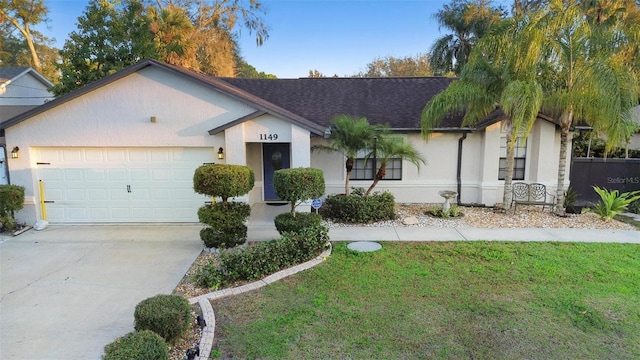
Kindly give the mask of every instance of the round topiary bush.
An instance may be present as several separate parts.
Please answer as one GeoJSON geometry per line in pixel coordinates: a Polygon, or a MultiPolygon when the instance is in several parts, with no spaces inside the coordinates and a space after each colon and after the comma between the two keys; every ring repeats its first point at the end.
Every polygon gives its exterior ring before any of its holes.
{"type": "Polygon", "coordinates": [[[104,360],[128,360],[132,359],[143,360],[162,360],[169,359],[168,352],[168,348],[165,342],[159,335],[152,331],[148,330],[133,332],[117,339],[113,342],[105,346],[105,355],[101,358],[104,360]]]}
{"type": "Polygon", "coordinates": [[[167,342],[172,343],[188,331],[192,321],[191,309],[188,301],[184,297],[173,295],[156,295],[141,302],[136,306],[134,314],[135,322],[135,330],[139,331],[146,330],[150,330],[164,338],[167,342]]]}
{"type": "Polygon", "coordinates": [[[198,211],[199,222],[210,225],[200,231],[200,236],[206,247],[223,248],[230,248],[245,243],[247,236],[247,227],[244,223],[250,214],[250,207],[247,203],[228,202],[226,203],[217,203],[201,207],[198,211]]]}
{"type": "Polygon", "coordinates": [[[220,249],[232,248],[242,244],[246,241],[248,231],[247,226],[243,225],[234,228],[226,227],[223,229],[208,227],[201,229],[200,236],[206,247],[220,249]]]}
{"type": "Polygon", "coordinates": [[[306,228],[320,226],[322,221],[322,216],[316,213],[293,213],[290,212],[277,215],[274,220],[275,226],[279,233],[282,234],[285,232],[292,232],[297,233],[306,228]]]}
{"type": "Polygon", "coordinates": [[[213,196],[220,196],[225,203],[229,197],[241,196],[248,193],[254,187],[255,177],[253,170],[249,166],[225,164],[208,164],[203,165],[196,169],[193,180],[194,186],[194,190],[198,193],[213,196]]]}

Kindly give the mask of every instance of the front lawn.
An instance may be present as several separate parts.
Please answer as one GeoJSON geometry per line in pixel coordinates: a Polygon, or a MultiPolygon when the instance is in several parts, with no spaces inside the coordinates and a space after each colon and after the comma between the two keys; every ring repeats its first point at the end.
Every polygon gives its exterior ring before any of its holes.
{"type": "Polygon", "coordinates": [[[213,302],[217,321],[214,354],[235,358],[310,359],[450,358],[501,359],[595,358],[640,359],[640,245],[610,244],[459,242],[439,243],[383,243],[383,249],[373,253],[355,253],[346,248],[347,243],[339,242],[328,260],[319,266],[256,291],[213,302]]]}

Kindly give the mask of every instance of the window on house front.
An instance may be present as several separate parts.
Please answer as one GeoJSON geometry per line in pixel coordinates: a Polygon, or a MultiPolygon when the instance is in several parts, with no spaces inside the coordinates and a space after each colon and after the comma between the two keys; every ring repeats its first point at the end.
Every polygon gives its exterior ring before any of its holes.
{"type": "MultiPolygon", "coordinates": [[[[354,161],[354,166],[352,170],[350,180],[373,180],[379,166],[379,161],[373,156],[368,159],[365,158],[367,151],[363,151],[358,154],[358,158],[354,161]]],[[[402,180],[402,159],[398,158],[393,158],[387,163],[386,174],[383,180],[402,180]]]]}
{"type": "MultiPolygon", "coordinates": [[[[527,146],[527,139],[517,138],[514,150],[514,159],[513,180],[524,180],[525,178],[526,150],[527,146]]],[[[500,180],[504,180],[506,176],[506,157],[507,153],[506,136],[501,136],[499,168],[498,179],[500,180]]]]}

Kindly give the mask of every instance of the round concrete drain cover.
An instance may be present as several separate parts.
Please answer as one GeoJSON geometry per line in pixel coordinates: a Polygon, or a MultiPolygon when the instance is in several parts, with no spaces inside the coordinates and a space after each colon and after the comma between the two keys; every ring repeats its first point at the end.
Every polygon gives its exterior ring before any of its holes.
{"type": "Polygon", "coordinates": [[[359,241],[357,242],[349,243],[347,247],[352,250],[362,252],[371,252],[376,251],[382,248],[382,247],[379,243],[367,241],[359,241]]]}

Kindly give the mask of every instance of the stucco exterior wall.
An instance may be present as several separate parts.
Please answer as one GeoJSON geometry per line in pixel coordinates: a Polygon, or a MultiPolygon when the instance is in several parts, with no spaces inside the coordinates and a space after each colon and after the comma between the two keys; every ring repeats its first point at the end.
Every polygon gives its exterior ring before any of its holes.
{"type": "MultiPolygon", "coordinates": [[[[393,193],[397,201],[403,203],[439,203],[444,200],[437,193],[441,190],[457,190],[458,145],[463,133],[435,133],[426,142],[420,133],[405,134],[407,140],[413,144],[426,160],[426,165],[421,165],[420,170],[408,161],[403,161],[403,176],[401,181],[393,180],[383,180],[376,186],[375,191],[389,191],[393,193]]],[[[479,204],[491,206],[502,202],[504,180],[498,180],[500,150],[501,124],[497,123],[489,127],[484,132],[468,133],[462,142],[461,188],[460,201],[464,204],[479,204]]],[[[559,138],[554,125],[544,121],[539,121],[532,131],[528,144],[525,177],[525,182],[541,182],[547,185],[550,190],[554,190],[557,177],[557,169],[559,145],[559,138]]],[[[325,175],[328,194],[343,194],[346,174],[344,167],[344,156],[336,153],[312,152],[311,159],[311,166],[322,169],[325,175]]],[[[367,180],[351,180],[350,187],[368,188],[373,181],[367,180]]],[[[313,138],[312,145],[325,143],[325,139],[313,138]]]]}
{"type": "MultiPolygon", "coordinates": [[[[147,68],[60,105],[6,129],[7,148],[20,147],[20,157],[9,161],[11,183],[25,186],[25,208],[18,214],[18,218],[36,218],[37,177],[36,170],[36,160],[31,149],[39,147],[210,147],[216,149],[223,146],[227,155],[225,161],[233,163],[235,153],[228,145],[223,135],[210,136],[206,131],[256,111],[256,110],[221,93],[211,91],[192,81],[155,68],[147,68]],[[153,115],[155,122],[150,121],[153,115]]],[[[239,163],[245,164],[247,156],[243,154],[239,163]]],[[[219,161],[213,157],[212,162],[219,161]]]]}

